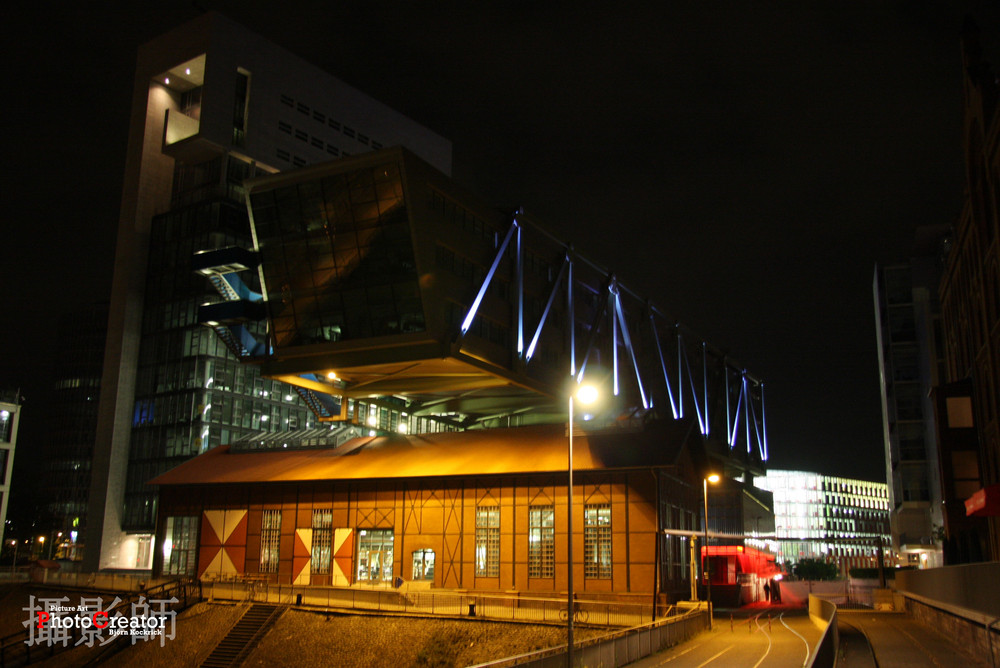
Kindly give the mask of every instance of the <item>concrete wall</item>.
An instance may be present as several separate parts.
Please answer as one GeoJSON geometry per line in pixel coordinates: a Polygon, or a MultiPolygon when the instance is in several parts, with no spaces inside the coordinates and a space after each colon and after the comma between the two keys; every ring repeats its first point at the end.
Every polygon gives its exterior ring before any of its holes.
{"type": "Polygon", "coordinates": [[[1000,618],[1000,562],[987,562],[913,571],[899,571],[895,583],[896,591],[907,598],[907,610],[913,617],[951,637],[959,644],[970,649],[980,656],[989,657],[995,663],[1000,654],[1000,633],[997,629],[1000,618]]]}
{"type": "Polygon", "coordinates": [[[896,572],[895,589],[911,598],[915,597],[976,613],[994,619],[1000,617],[1000,562],[985,562],[987,563],[968,564],[932,569],[896,572]]]}
{"type": "Polygon", "coordinates": [[[812,653],[812,659],[809,664],[809,668],[818,667],[826,668],[836,666],[837,652],[839,645],[839,635],[837,625],[837,612],[836,605],[827,600],[813,595],[809,595],[809,612],[811,620],[820,628],[824,630],[822,637],[812,653]]]}
{"type": "Polygon", "coordinates": [[[991,665],[996,666],[1000,653],[1000,634],[995,623],[988,629],[989,622],[998,622],[995,618],[979,623],[926,603],[908,597],[907,602],[907,611],[911,616],[953,640],[955,644],[967,649],[970,653],[984,658],[991,657],[991,665]]]}

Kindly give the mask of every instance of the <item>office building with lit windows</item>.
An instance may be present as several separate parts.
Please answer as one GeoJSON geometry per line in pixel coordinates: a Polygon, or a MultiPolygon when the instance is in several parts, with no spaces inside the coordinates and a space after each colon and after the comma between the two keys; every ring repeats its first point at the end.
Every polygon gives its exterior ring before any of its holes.
{"type": "Polygon", "coordinates": [[[877,567],[878,554],[884,551],[885,565],[896,565],[891,553],[888,526],[889,511],[888,488],[885,483],[827,476],[811,472],[769,470],[766,475],[755,480],[756,485],[773,493],[774,504],[775,538],[779,545],[780,559],[787,567],[802,559],[818,559],[837,564],[844,574],[854,567],[877,567]]]}
{"type": "MultiPolygon", "coordinates": [[[[262,377],[257,366],[240,364],[224,341],[196,321],[197,308],[216,292],[204,278],[191,270],[194,252],[231,246],[252,246],[242,184],[246,178],[402,144],[444,173],[451,172],[451,142],[220,15],[211,12],[141,47],[137,60],[128,147],[87,518],[85,568],[150,569],[158,496],[147,481],[193,456],[252,432],[276,432],[317,426],[297,390],[279,381],[262,377]]],[[[247,325],[251,334],[263,334],[262,322],[247,325]]]]}

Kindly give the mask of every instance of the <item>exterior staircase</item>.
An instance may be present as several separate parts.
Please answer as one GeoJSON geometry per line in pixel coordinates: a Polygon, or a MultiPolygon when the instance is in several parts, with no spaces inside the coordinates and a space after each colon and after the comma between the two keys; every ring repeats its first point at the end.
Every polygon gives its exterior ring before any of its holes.
{"type": "Polygon", "coordinates": [[[204,668],[233,667],[238,666],[242,663],[288,606],[254,603],[200,665],[204,668]]]}

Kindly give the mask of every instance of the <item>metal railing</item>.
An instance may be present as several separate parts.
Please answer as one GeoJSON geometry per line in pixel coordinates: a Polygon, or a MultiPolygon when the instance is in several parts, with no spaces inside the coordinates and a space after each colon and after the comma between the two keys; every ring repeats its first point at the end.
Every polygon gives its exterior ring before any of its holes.
{"type": "MultiPolygon", "coordinates": [[[[30,642],[31,635],[28,628],[0,638],[0,668],[5,668],[9,665],[24,665],[50,657],[63,651],[71,649],[83,643],[85,629],[73,627],[67,635],[65,641],[53,642],[35,646],[30,642]]],[[[106,610],[109,618],[120,616],[131,617],[132,605],[142,597],[148,600],[175,601],[166,605],[165,610],[182,610],[200,599],[198,583],[183,581],[168,581],[148,590],[132,592],[119,596],[119,602],[113,607],[106,610]]],[[[118,636],[114,641],[101,646],[99,656],[92,659],[100,660],[120,647],[125,636],[118,636]]],[[[29,619],[29,624],[35,621],[29,619]]]]}
{"type": "MultiPolygon", "coordinates": [[[[472,616],[487,619],[559,624],[567,621],[567,606],[565,598],[542,598],[531,596],[504,596],[454,591],[440,592],[351,587],[320,587],[270,584],[253,580],[203,581],[203,594],[208,598],[305,606],[328,609],[363,610],[400,613],[451,616],[472,616]]],[[[628,627],[653,621],[652,605],[577,599],[575,621],[583,625],[613,627],[628,627]]],[[[674,609],[662,606],[657,609],[657,617],[669,615],[674,609]]]]}

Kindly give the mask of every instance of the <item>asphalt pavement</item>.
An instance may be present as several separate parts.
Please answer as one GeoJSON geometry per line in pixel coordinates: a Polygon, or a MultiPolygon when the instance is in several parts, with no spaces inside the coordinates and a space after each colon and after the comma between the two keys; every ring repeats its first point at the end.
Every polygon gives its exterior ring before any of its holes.
{"type": "MultiPolygon", "coordinates": [[[[630,668],[755,668],[802,667],[807,665],[823,631],[801,607],[759,604],[736,610],[716,610],[713,630],[703,632],[688,641],[630,664],[630,668]]],[[[970,655],[969,650],[935,629],[902,613],[838,610],[839,648],[836,668],[990,668],[989,658],[970,655]]]]}
{"type": "Polygon", "coordinates": [[[811,621],[805,609],[780,606],[763,606],[731,611],[717,611],[713,630],[704,632],[686,642],[631,664],[635,668],[645,668],[689,666],[711,666],[719,668],[766,668],[784,666],[805,666],[811,657],[811,652],[819,640],[822,630],[811,621]]]}

